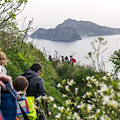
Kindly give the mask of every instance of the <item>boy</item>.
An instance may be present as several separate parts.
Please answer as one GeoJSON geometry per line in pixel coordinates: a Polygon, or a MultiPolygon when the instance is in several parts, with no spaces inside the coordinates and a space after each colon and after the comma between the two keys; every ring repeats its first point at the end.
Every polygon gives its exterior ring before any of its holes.
{"type": "MultiPolygon", "coordinates": [[[[29,119],[30,120],[35,120],[37,117],[36,111],[33,106],[34,106],[34,97],[29,97],[25,98],[25,94],[27,89],[29,85],[28,80],[27,81],[26,77],[22,76],[20,76],[16,78],[13,83],[14,88],[17,92],[21,92],[20,97],[18,101],[21,105],[22,106],[23,104],[23,107],[22,107],[26,113],[29,119]]],[[[19,118],[19,120],[24,120],[22,116],[21,117],[21,112],[19,108],[17,110],[18,115],[17,113],[17,115],[19,118]]]]}

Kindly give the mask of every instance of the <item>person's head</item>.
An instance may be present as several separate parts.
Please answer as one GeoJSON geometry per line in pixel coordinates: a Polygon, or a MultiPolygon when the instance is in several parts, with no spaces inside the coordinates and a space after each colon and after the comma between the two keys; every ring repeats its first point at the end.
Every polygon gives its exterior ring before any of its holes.
{"type": "Polygon", "coordinates": [[[5,65],[6,61],[6,54],[5,56],[4,51],[3,53],[0,47],[0,65],[3,66],[5,65]]]}
{"type": "Polygon", "coordinates": [[[72,55],[70,55],[70,58],[72,58],[72,55]]]}
{"type": "Polygon", "coordinates": [[[49,58],[51,58],[51,55],[49,55],[49,58]]]}
{"type": "Polygon", "coordinates": [[[66,56],[65,59],[68,60],[68,56],[66,56]]]}
{"type": "Polygon", "coordinates": [[[19,76],[16,78],[15,79],[13,83],[13,86],[16,91],[19,92],[20,91],[25,92],[27,89],[29,85],[29,83],[27,79],[25,79],[27,78],[23,76],[19,76]]]}
{"type": "Polygon", "coordinates": [[[42,65],[38,63],[34,63],[30,68],[31,70],[35,72],[39,75],[42,73],[42,65]]]}

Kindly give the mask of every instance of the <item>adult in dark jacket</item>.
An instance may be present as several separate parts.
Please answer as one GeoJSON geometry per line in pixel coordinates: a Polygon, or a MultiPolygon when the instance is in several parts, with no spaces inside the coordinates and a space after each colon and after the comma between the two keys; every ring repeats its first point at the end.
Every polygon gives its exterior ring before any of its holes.
{"type": "Polygon", "coordinates": [[[5,119],[6,120],[16,120],[17,110],[17,101],[11,94],[7,89],[6,85],[3,83],[8,82],[9,82],[11,86],[13,93],[16,97],[17,99],[17,93],[13,88],[12,82],[12,78],[9,76],[7,76],[3,74],[1,75],[0,76],[0,86],[2,87],[1,94],[1,101],[0,110],[1,110],[3,115],[5,119]]]}
{"type": "MultiPolygon", "coordinates": [[[[26,72],[21,75],[24,76],[25,76],[29,82],[29,85],[27,91],[26,90],[27,96],[34,96],[36,98],[40,96],[46,96],[46,92],[45,87],[43,81],[43,79],[38,75],[41,75],[42,71],[42,65],[39,64],[39,63],[35,63],[29,68],[31,69],[28,69],[25,71],[26,72]]],[[[51,115],[51,114],[48,109],[48,104],[47,100],[41,103],[46,103],[44,104],[43,105],[43,106],[46,110],[48,117],[52,116],[51,115]]]]}

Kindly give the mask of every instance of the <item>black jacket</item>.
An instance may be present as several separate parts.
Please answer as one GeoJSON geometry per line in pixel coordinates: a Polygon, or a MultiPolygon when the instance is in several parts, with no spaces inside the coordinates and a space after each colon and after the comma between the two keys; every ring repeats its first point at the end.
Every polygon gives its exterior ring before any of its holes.
{"type": "Polygon", "coordinates": [[[30,69],[28,69],[25,71],[26,72],[21,75],[24,76],[25,76],[29,82],[29,86],[26,92],[27,94],[27,96],[34,96],[35,98],[41,95],[41,96],[45,96],[46,94],[45,88],[42,78],[39,77],[38,74],[30,69]]]}
{"type": "MultiPolygon", "coordinates": [[[[45,88],[42,78],[41,79],[39,75],[38,77],[38,74],[30,69],[28,69],[25,71],[26,72],[21,75],[24,76],[25,76],[29,82],[29,85],[26,92],[27,94],[27,96],[34,96],[36,98],[41,95],[41,96],[45,96],[46,94],[45,88]]],[[[43,106],[47,113],[49,112],[47,99],[46,101],[42,101],[43,106]]]]}

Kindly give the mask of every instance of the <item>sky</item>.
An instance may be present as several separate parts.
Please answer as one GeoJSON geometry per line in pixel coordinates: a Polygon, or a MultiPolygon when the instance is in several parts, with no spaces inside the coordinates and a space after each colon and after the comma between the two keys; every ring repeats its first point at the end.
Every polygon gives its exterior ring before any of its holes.
{"type": "Polygon", "coordinates": [[[114,28],[120,28],[120,0],[28,0],[28,2],[26,5],[26,6],[22,12],[17,16],[17,20],[19,21],[19,25],[21,25],[22,20],[26,15],[26,23],[33,18],[34,20],[32,26],[34,28],[44,28],[48,29],[50,28],[54,28],[59,24],[60,24],[65,20],[69,18],[79,21],[81,20],[86,21],[90,21],[95,23],[99,25],[106,26],[114,28]]]}

